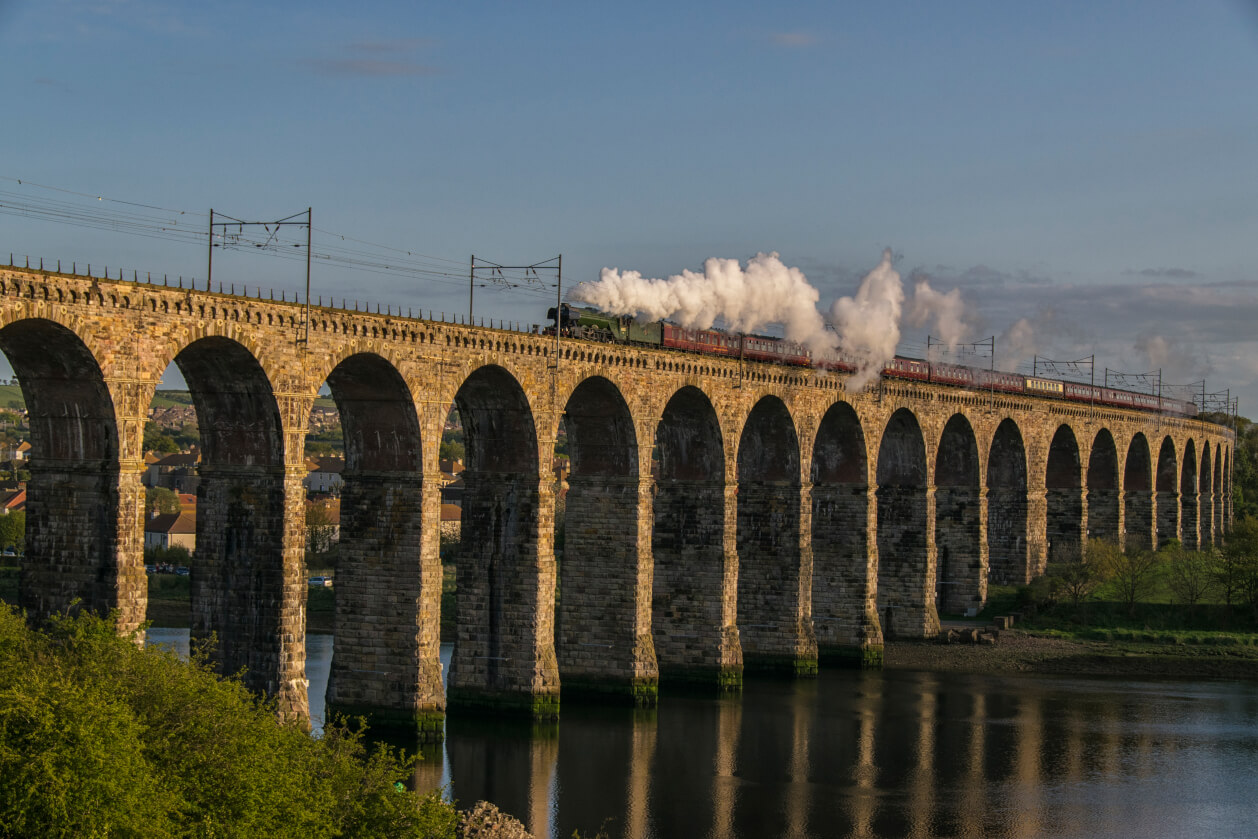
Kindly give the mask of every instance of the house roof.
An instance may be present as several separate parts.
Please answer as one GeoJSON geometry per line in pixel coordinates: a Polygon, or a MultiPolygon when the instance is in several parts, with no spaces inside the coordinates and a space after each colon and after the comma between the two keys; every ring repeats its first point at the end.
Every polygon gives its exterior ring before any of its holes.
{"type": "Polygon", "coordinates": [[[345,459],[341,457],[322,457],[315,459],[318,471],[339,474],[345,469],[345,459]]]}
{"type": "Polygon", "coordinates": [[[453,521],[461,521],[461,509],[458,505],[443,503],[441,506],[441,522],[453,521]]]}
{"type": "Polygon", "coordinates": [[[196,465],[199,461],[200,457],[198,452],[192,451],[193,452],[169,454],[163,457],[154,464],[159,467],[183,467],[196,465]]]}
{"type": "Polygon", "coordinates": [[[20,488],[16,490],[5,492],[0,495],[0,508],[6,511],[17,510],[24,510],[25,506],[27,493],[25,488],[20,488]]]}
{"type": "Polygon", "coordinates": [[[147,519],[145,523],[145,531],[153,533],[180,534],[196,534],[196,511],[184,510],[178,513],[160,514],[147,519]]]}

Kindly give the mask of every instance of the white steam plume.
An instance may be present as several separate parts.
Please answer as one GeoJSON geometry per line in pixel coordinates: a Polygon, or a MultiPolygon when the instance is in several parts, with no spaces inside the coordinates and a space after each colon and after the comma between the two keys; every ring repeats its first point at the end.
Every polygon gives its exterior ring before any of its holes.
{"type": "Polygon", "coordinates": [[[859,390],[877,377],[885,364],[893,358],[900,336],[899,326],[904,299],[904,293],[899,273],[892,266],[892,254],[889,248],[884,251],[881,262],[863,279],[855,296],[837,299],[831,309],[831,320],[838,334],[840,350],[856,363],[857,371],[848,384],[851,389],[859,390]]]}
{"type": "Polygon", "coordinates": [[[951,350],[955,349],[969,331],[963,320],[964,310],[960,288],[955,288],[946,294],[935,291],[925,279],[917,279],[915,286],[914,298],[908,312],[909,321],[915,327],[920,327],[934,320],[934,333],[951,350]]]}
{"type": "Polygon", "coordinates": [[[835,344],[834,336],[827,333],[823,319],[817,309],[819,294],[799,269],[785,266],[777,253],[760,253],[748,261],[745,269],[734,259],[711,258],[705,261],[703,273],[688,271],[663,279],[644,278],[639,272],[604,268],[597,283],[582,283],[572,292],[572,298],[614,314],[632,314],[644,320],[674,319],[685,328],[709,329],[719,317],[734,332],[753,333],[772,323],[783,324],[786,339],[803,344],[817,354],[831,353],[835,344]]]}
{"type": "Polygon", "coordinates": [[[997,345],[1001,347],[1003,355],[1001,361],[1003,369],[1013,369],[1029,355],[1033,355],[1037,352],[1036,345],[1035,331],[1030,321],[1025,317],[1019,319],[997,338],[997,345]]]}

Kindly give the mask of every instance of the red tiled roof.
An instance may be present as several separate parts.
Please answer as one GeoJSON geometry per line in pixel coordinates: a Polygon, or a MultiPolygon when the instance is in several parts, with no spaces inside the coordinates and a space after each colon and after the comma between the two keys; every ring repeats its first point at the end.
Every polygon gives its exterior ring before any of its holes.
{"type": "Polygon", "coordinates": [[[178,513],[162,514],[149,518],[145,522],[145,531],[153,533],[184,534],[196,534],[196,518],[195,511],[184,510],[178,513]]]}

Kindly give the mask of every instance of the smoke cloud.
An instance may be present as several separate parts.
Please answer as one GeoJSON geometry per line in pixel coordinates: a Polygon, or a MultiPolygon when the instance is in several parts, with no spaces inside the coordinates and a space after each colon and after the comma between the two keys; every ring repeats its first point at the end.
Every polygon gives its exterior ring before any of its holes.
{"type": "Polygon", "coordinates": [[[663,279],[646,279],[638,272],[604,268],[597,283],[582,283],[572,292],[572,298],[614,314],[631,314],[648,321],[671,319],[688,328],[709,329],[720,319],[734,332],[754,333],[775,322],[783,325],[786,339],[803,344],[815,353],[823,354],[833,350],[835,339],[828,333],[817,307],[819,293],[798,269],[785,266],[777,253],[760,253],[748,261],[745,269],[734,259],[711,258],[705,261],[703,273],[688,271],[663,279]]]}
{"type": "Polygon", "coordinates": [[[904,292],[899,273],[892,267],[892,254],[889,248],[884,250],[881,262],[863,279],[855,297],[840,297],[831,307],[831,320],[839,337],[839,350],[856,364],[857,370],[849,384],[852,389],[860,390],[876,377],[885,364],[893,358],[900,338],[900,322],[904,300],[904,292]]]}
{"type": "MultiPolygon", "coordinates": [[[[799,269],[786,266],[777,253],[759,253],[743,267],[737,260],[708,258],[701,273],[689,271],[663,279],[644,278],[639,272],[604,268],[597,282],[579,284],[570,297],[613,314],[635,316],[644,321],[670,319],[687,328],[710,329],[719,319],[733,332],[754,333],[771,324],[782,324],[786,339],[805,345],[817,360],[843,357],[858,368],[847,386],[857,391],[872,381],[895,355],[906,298],[900,275],[894,268],[891,250],[886,249],[879,264],[864,277],[854,296],[837,299],[829,310],[831,332],[817,307],[820,295],[799,269]]],[[[964,308],[959,288],[945,294],[935,291],[924,279],[917,283],[910,309],[910,318],[918,326],[932,321],[944,341],[953,347],[965,337],[964,308]]]]}
{"type": "Polygon", "coordinates": [[[951,350],[955,349],[969,331],[963,320],[964,306],[959,287],[947,293],[941,293],[934,290],[926,279],[922,278],[916,280],[913,302],[908,311],[909,322],[915,327],[921,327],[933,321],[934,325],[932,332],[951,350]]]}

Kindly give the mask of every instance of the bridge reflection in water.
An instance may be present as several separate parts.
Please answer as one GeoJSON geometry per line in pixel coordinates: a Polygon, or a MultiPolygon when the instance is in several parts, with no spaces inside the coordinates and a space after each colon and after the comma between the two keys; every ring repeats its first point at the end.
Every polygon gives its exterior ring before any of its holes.
{"type": "MultiPolygon", "coordinates": [[[[577,829],[590,836],[604,824],[610,837],[878,837],[907,836],[1112,837],[1249,836],[1258,809],[1251,793],[1258,781],[1258,684],[1206,684],[884,671],[823,671],[817,681],[748,680],[741,699],[665,694],[656,711],[570,705],[559,726],[454,718],[447,722],[445,746],[426,744],[414,778],[418,788],[448,787],[448,794],[464,804],[487,798],[522,820],[537,837],[568,837],[577,829]]],[[[331,655],[330,636],[314,636],[310,645],[311,696],[321,698],[331,655]]],[[[186,640],[187,630],[153,630],[151,641],[186,640]]]]}
{"type": "Polygon", "coordinates": [[[560,727],[529,737],[527,727],[516,727],[516,738],[501,738],[501,729],[452,721],[446,729],[453,797],[468,802],[488,796],[521,818],[539,836],[568,837],[575,828],[590,836],[603,824],[612,837],[962,837],[1189,836],[1208,828],[1213,835],[1249,835],[1255,813],[1252,791],[1258,779],[1258,687],[1251,685],[1196,685],[890,672],[822,674],[818,682],[748,681],[742,700],[663,696],[656,713],[569,707],[560,727]]]}

